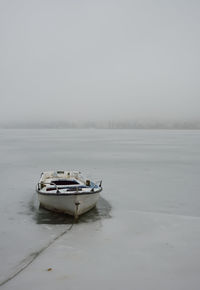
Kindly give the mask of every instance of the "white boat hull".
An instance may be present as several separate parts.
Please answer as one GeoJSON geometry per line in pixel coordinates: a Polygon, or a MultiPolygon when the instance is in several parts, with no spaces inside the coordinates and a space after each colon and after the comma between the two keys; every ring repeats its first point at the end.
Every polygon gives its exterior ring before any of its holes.
{"type": "Polygon", "coordinates": [[[66,213],[74,216],[78,216],[88,211],[93,208],[96,204],[99,198],[99,192],[86,194],[74,195],[50,195],[40,194],[40,192],[38,192],[38,198],[41,206],[47,209],[52,211],[66,213]]]}
{"type": "Polygon", "coordinates": [[[76,218],[80,215],[86,212],[95,206],[99,198],[99,194],[102,190],[101,181],[98,185],[90,180],[83,178],[80,172],[74,171],[48,171],[42,173],[38,184],[36,188],[38,194],[38,198],[41,206],[47,209],[58,212],[66,213],[72,215],[76,218]]]}

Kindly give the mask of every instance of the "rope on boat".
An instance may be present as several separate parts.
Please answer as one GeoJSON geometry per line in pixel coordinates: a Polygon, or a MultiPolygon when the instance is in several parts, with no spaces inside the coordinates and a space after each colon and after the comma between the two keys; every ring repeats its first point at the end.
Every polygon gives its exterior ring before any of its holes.
{"type": "Polygon", "coordinates": [[[29,266],[35,259],[47,249],[57,240],[67,233],[67,232],[71,230],[74,224],[74,222],[68,227],[70,228],[65,229],[62,233],[57,236],[52,240],[45,246],[38,251],[32,253],[18,264],[15,270],[5,279],[1,281],[0,282],[0,286],[2,286],[4,285],[15,277],[29,266]]]}
{"type": "Polygon", "coordinates": [[[78,214],[78,210],[80,203],[81,202],[77,201],[75,203],[75,214],[74,215],[75,221],[77,221],[79,216],[78,214]]]}

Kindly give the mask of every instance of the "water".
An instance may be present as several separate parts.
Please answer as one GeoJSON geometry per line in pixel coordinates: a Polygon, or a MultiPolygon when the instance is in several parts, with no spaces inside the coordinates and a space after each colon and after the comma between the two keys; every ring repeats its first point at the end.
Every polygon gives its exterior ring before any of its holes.
{"type": "Polygon", "coordinates": [[[122,130],[94,130],[0,130],[0,173],[1,177],[0,218],[1,239],[0,244],[0,280],[4,281],[15,273],[22,262],[50,244],[49,248],[40,254],[24,271],[1,287],[7,289],[27,289],[34,280],[34,288],[37,279],[37,288],[42,290],[46,286],[59,289],[78,289],[84,285],[84,288],[93,289],[95,283],[97,289],[120,289],[124,287],[128,289],[167,289],[197,289],[200,282],[198,271],[200,264],[198,260],[200,231],[200,181],[199,177],[200,167],[200,131],[122,130]],[[54,242],[73,222],[71,217],[52,213],[38,207],[35,191],[36,184],[42,170],[80,169],[86,176],[95,180],[103,179],[103,191],[97,207],[80,218],[79,223],[54,242]],[[53,270],[48,273],[49,284],[45,284],[47,277],[46,269],[54,260],[53,270]]]}

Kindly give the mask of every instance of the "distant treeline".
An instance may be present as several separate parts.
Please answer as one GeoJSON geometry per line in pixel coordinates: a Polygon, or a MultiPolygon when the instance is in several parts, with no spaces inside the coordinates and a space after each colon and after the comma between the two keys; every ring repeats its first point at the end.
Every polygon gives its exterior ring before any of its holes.
{"type": "Polygon", "coordinates": [[[186,121],[183,122],[179,121],[129,121],[131,122],[123,121],[108,121],[96,122],[88,121],[80,122],[82,121],[72,122],[66,122],[29,122],[28,123],[18,122],[6,124],[1,123],[0,128],[9,129],[47,129],[85,129],[89,128],[94,129],[183,129],[200,130],[200,122],[186,121]]]}

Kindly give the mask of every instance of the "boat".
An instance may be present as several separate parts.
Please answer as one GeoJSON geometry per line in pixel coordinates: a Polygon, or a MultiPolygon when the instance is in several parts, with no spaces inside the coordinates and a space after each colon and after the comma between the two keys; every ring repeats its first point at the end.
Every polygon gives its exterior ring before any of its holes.
{"type": "Polygon", "coordinates": [[[98,184],[88,179],[83,178],[81,172],[77,171],[47,171],[42,173],[36,189],[40,205],[42,207],[52,211],[65,213],[71,215],[72,215],[76,218],[86,212],[93,208],[96,204],[99,198],[99,194],[102,190],[102,180],[98,184]]]}

